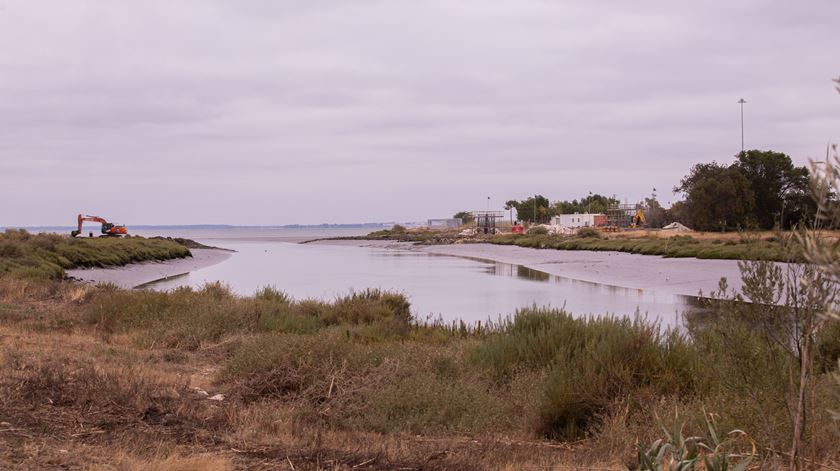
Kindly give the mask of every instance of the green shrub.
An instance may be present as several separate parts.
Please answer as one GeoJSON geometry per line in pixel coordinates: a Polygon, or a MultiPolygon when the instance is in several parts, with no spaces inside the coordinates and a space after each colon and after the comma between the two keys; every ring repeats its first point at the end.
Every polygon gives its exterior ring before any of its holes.
{"type": "Polygon", "coordinates": [[[319,336],[288,334],[263,335],[244,341],[220,372],[219,380],[232,384],[237,395],[246,399],[252,399],[300,394],[315,395],[328,394],[330,380],[339,371],[350,371],[356,375],[381,363],[382,357],[377,348],[353,342],[342,335],[332,332],[319,336]]]}
{"type": "Polygon", "coordinates": [[[577,230],[576,236],[584,238],[595,238],[600,239],[602,237],[600,232],[594,228],[590,227],[582,227],[577,230]]]}
{"type": "Polygon", "coordinates": [[[560,310],[533,308],[519,311],[513,320],[503,323],[498,334],[489,336],[474,352],[474,361],[488,369],[501,381],[505,381],[514,373],[523,369],[548,369],[549,375],[541,406],[540,433],[550,437],[573,438],[581,436],[599,413],[618,398],[642,394],[649,390],[664,394],[684,394],[694,390],[699,356],[685,337],[673,330],[660,331],[659,326],[635,319],[607,317],[575,318],[560,310]]]}
{"type": "Polygon", "coordinates": [[[534,226],[536,227],[529,228],[527,232],[527,235],[547,235],[548,233],[548,229],[542,226],[534,226]]]}
{"type": "Polygon", "coordinates": [[[368,391],[364,399],[367,406],[364,415],[351,419],[367,429],[385,433],[390,432],[426,433],[435,432],[485,433],[489,430],[504,430],[512,419],[503,397],[482,382],[463,373],[453,376],[442,375],[419,368],[395,380],[386,380],[383,386],[368,391]]]}
{"type": "Polygon", "coordinates": [[[286,295],[272,288],[261,288],[253,298],[238,297],[226,286],[217,282],[205,284],[199,291],[186,287],[167,292],[100,289],[85,308],[83,316],[87,323],[95,325],[107,333],[134,332],[140,344],[148,346],[193,350],[209,343],[218,342],[228,335],[261,332],[313,333],[325,327],[340,324],[359,327],[355,333],[373,340],[407,335],[412,321],[410,305],[403,295],[374,289],[353,293],[330,304],[314,300],[294,301],[286,295]]]}

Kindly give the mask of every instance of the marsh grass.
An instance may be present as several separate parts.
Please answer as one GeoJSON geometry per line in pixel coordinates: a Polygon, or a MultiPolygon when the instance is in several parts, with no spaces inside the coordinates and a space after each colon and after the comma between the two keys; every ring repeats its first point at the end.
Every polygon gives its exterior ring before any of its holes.
{"type": "Polygon", "coordinates": [[[193,350],[219,342],[225,337],[248,333],[274,332],[312,334],[326,327],[341,324],[352,326],[353,335],[375,338],[405,335],[408,331],[412,320],[408,302],[404,296],[374,289],[352,293],[329,304],[315,300],[293,301],[290,297],[272,288],[261,288],[254,297],[240,297],[233,294],[228,287],[220,283],[209,283],[198,289],[183,287],[167,292],[143,291],[129,291],[110,288],[102,289],[94,301],[86,306],[83,317],[88,324],[94,325],[104,334],[132,334],[140,345],[193,350]]]}
{"type": "Polygon", "coordinates": [[[515,317],[497,326],[497,333],[489,335],[473,352],[472,360],[489,371],[499,381],[506,381],[513,375],[524,370],[544,370],[547,374],[547,382],[541,394],[539,433],[550,437],[572,439],[583,435],[599,414],[603,414],[617,400],[629,395],[640,401],[651,395],[687,395],[695,392],[694,378],[698,377],[699,359],[688,339],[674,329],[659,329],[658,324],[646,322],[640,318],[593,317],[575,318],[562,311],[534,307],[518,311],[515,317]]]}
{"type": "Polygon", "coordinates": [[[669,258],[730,259],[756,259],[778,261],[789,261],[792,255],[796,258],[802,255],[791,252],[784,242],[777,239],[772,240],[744,238],[737,240],[696,239],[690,236],[673,236],[669,238],[644,237],[630,238],[602,238],[584,234],[573,236],[549,235],[529,235],[500,235],[487,240],[488,244],[511,245],[529,248],[565,250],[614,251],[646,255],[657,255],[669,258]]]}
{"type": "Polygon", "coordinates": [[[189,257],[191,254],[187,248],[173,241],[160,239],[148,239],[137,237],[115,238],[73,238],[56,234],[43,233],[35,235],[23,230],[8,229],[0,234],[0,276],[33,279],[60,279],[64,277],[64,270],[72,268],[122,266],[130,263],[151,260],[164,260],[189,257]]]}

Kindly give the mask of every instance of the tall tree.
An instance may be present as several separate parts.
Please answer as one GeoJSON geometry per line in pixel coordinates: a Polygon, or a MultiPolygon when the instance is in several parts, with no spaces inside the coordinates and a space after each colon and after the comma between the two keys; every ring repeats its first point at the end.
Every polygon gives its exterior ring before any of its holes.
{"type": "Polygon", "coordinates": [[[517,219],[523,221],[529,221],[535,223],[548,223],[554,214],[554,208],[551,207],[547,198],[541,195],[536,195],[520,201],[515,200],[511,200],[506,203],[507,206],[515,208],[517,212],[517,219]]]}
{"type": "Polygon", "coordinates": [[[473,213],[469,211],[461,211],[454,214],[452,218],[460,218],[464,224],[467,224],[473,222],[475,218],[474,217],[473,213]]]}
{"type": "Polygon", "coordinates": [[[647,227],[654,228],[660,228],[665,224],[666,212],[653,194],[651,197],[644,199],[644,209],[646,216],[647,227]]]}
{"type": "Polygon", "coordinates": [[[590,213],[605,213],[609,205],[619,203],[618,199],[597,194],[591,194],[578,200],[567,201],[558,201],[553,204],[553,209],[556,214],[590,213]]]}
{"type": "Polygon", "coordinates": [[[795,167],[790,157],[780,152],[768,151],[750,150],[739,154],[736,165],[749,181],[754,195],[754,217],[760,228],[770,229],[777,225],[787,226],[814,214],[815,205],[809,195],[809,170],[805,167],[795,167]]]}
{"type": "Polygon", "coordinates": [[[685,193],[685,213],[688,217],[688,223],[696,229],[705,230],[725,230],[729,228],[745,227],[752,223],[755,199],[750,182],[736,165],[724,166],[713,162],[706,164],[697,164],[673,191],[685,193]]]}

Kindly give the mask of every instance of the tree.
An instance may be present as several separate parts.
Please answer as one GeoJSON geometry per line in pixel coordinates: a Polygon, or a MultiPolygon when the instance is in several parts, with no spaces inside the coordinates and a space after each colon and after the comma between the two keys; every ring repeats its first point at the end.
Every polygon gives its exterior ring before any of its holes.
{"type": "Polygon", "coordinates": [[[780,152],[768,151],[751,150],[739,153],[736,166],[749,181],[754,195],[754,218],[761,229],[771,229],[776,225],[787,227],[806,218],[813,217],[815,205],[809,194],[809,170],[805,167],[795,167],[790,157],[780,152]]]}
{"type": "Polygon", "coordinates": [[[699,230],[723,230],[748,226],[754,214],[755,198],[750,182],[736,165],[725,166],[714,162],[706,164],[696,164],[689,174],[681,180],[680,185],[674,188],[674,192],[683,192],[686,196],[684,207],[690,225],[699,230]]]}
{"type": "Polygon", "coordinates": [[[555,214],[591,213],[606,213],[608,207],[612,204],[619,204],[618,200],[614,198],[605,196],[598,194],[591,194],[579,200],[565,201],[558,201],[553,204],[555,214]]]}
{"type": "Polygon", "coordinates": [[[461,211],[454,214],[452,218],[460,218],[464,224],[467,224],[473,222],[475,218],[472,212],[466,211],[461,211]]]}
{"type": "Polygon", "coordinates": [[[670,206],[667,210],[665,210],[663,223],[664,225],[676,222],[690,224],[690,219],[689,219],[684,201],[677,201],[670,206]]]}
{"type": "Polygon", "coordinates": [[[648,227],[653,228],[661,228],[665,223],[665,211],[653,194],[651,197],[644,199],[644,204],[643,204],[646,216],[646,222],[648,227]]]}
{"type": "Polygon", "coordinates": [[[506,203],[509,207],[515,208],[517,212],[517,219],[523,221],[530,221],[536,223],[547,223],[555,213],[547,198],[541,195],[537,195],[521,201],[511,200],[506,203]]]}

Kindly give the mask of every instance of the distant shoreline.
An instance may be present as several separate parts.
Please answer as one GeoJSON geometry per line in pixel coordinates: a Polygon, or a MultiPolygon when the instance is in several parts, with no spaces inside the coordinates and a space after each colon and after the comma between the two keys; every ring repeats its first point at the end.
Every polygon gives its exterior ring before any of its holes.
{"type": "MultiPolygon", "coordinates": [[[[369,223],[347,224],[325,224],[305,225],[298,224],[278,225],[235,225],[213,224],[177,225],[129,225],[129,232],[132,228],[139,230],[186,230],[209,229],[380,229],[392,227],[395,223],[369,223]]],[[[27,226],[19,225],[10,225],[6,226],[0,226],[0,232],[9,229],[24,229],[30,231],[34,230],[57,231],[69,231],[77,228],[73,225],[31,225],[27,226]]]]}

